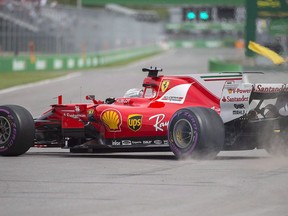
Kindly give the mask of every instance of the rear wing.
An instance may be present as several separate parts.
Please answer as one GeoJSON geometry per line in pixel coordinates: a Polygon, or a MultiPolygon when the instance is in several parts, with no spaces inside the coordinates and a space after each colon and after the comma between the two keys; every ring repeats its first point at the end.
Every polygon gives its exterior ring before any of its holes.
{"type": "Polygon", "coordinates": [[[260,99],[258,100],[267,99],[274,99],[282,95],[288,95],[288,84],[278,84],[256,83],[258,84],[254,84],[253,90],[251,95],[251,99],[260,99]]]}

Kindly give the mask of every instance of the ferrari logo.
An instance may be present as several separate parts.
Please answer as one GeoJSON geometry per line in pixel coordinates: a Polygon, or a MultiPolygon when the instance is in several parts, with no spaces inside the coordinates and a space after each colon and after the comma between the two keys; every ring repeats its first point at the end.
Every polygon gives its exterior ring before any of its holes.
{"type": "Polygon", "coordinates": [[[169,85],[170,81],[168,80],[163,80],[162,83],[161,87],[161,91],[164,92],[166,91],[169,85]]]}
{"type": "Polygon", "coordinates": [[[93,115],[94,113],[94,109],[90,109],[87,111],[88,115],[93,115]]]}

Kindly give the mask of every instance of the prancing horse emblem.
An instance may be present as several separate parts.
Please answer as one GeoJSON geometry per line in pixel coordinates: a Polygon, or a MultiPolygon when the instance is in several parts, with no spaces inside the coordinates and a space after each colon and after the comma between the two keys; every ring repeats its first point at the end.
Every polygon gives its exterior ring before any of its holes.
{"type": "Polygon", "coordinates": [[[164,92],[166,91],[169,85],[170,81],[168,80],[163,80],[162,83],[161,87],[161,91],[164,92]]]}

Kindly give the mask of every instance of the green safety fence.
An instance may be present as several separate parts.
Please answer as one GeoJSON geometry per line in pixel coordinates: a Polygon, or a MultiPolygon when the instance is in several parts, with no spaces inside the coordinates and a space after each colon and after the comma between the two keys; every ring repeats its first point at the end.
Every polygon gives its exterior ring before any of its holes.
{"type": "Polygon", "coordinates": [[[218,59],[210,59],[208,64],[209,72],[242,72],[243,70],[242,65],[238,64],[235,64],[231,63],[218,59]]]}
{"type": "Polygon", "coordinates": [[[216,40],[218,39],[214,39],[208,40],[210,39],[204,40],[180,40],[170,41],[170,47],[181,48],[210,48],[229,47],[235,47],[236,39],[230,38],[225,38],[227,39],[222,39],[216,40]]]}
{"type": "Polygon", "coordinates": [[[239,23],[235,22],[231,23],[227,23],[203,22],[194,22],[196,23],[190,22],[186,22],[184,23],[168,23],[165,25],[165,29],[168,31],[184,31],[184,30],[188,31],[199,30],[203,30],[220,31],[239,31],[243,32],[244,30],[244,23],[239,23]]]}
{"type": "Polygon", "coordinates": [[[186,5],[200,5],[198,4],[205,5],[215,5],[236,6],[242,6],[245,4],[245,0],[200,0],[202,1],[196,0],[176,0],[178,1],[172,0],[137,0],[139,1],[131,0],[82,0],[82,4],[87,6],[104,5],[110,3],[120,4],[131,5],[156,5],[158,6],[171,4],[174,5],[181,5],[179,4],[186,5]]]}
{"type": "Polygon", "coordinates": [[[145,56],[150,54],[154,54],[162,51],[162,48],[159,46],[149,46],[147,47],[137,48],[126,50],[118,50],[93,54],[71,55],[36,55],[34,59],[29,56],[7,57],[9,56],[0,57],[0,73],[9,72],[23,72],[27,71],[31,72],[35,71],[50,71],[71,70],[88,69],[106,65],[145,56]]]}

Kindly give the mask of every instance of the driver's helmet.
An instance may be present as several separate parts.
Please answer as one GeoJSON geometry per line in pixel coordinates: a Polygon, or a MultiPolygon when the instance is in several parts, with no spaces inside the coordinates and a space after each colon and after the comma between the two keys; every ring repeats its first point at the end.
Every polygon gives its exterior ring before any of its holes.
{"type": "Polygon", "coordinates": [[[139,97],[143,97],[143,89],[133,88],[128,90],[127,90],[125,94],[124,93],[124,98],[132,98],[139,97]]]}

